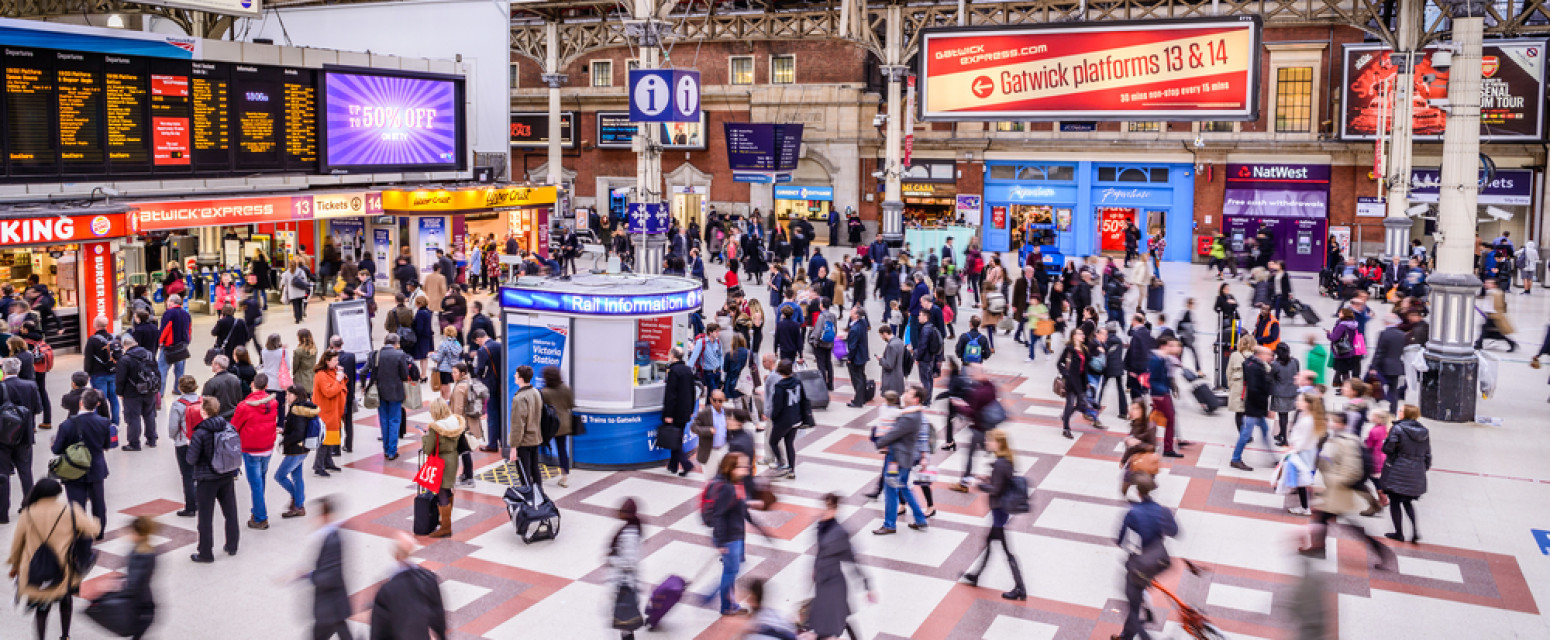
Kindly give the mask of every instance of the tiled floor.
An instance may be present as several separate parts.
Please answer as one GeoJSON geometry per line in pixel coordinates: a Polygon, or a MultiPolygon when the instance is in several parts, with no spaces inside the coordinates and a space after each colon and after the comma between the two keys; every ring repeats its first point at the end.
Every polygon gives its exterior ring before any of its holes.
{"type": "MultiPolygon", "coordinates": [[[[1285,513],[1288,498],[1270,491],[1268,467],[1245,473],[1225,467],[1234,436],[1230,415],[1205,416],[1187,400],[1180,403],[1181,426],[1197,444],[1162,473],[1158,501],[1177,509],[1182,535],[1171,545],[1175,556],[1196,561],[1206,570],[1198,576],[1175,570],[1163,580],[1235,638],[1290,638],[1292,591],[1306,566],[1326,573],[1340,638],[1550,638],[1541,603],[1550,598],[1550,558],[1540,554],[1531,530],[1550,528],[1550,473],[1543,464],[1550,442],[1543,406],[1545,373],[1529,370],[1522,350],[1503,357],[1500,393],[1481,403],[1481,414],[1504,417],[1504,426],[1430,424],[1435,450],[1430,492],[1419,504],[1423,545],[1388,544],[1400,556],[1396,566],[1370,569],[1365,549],[1346,533],[1333,534],[1329,558],[1309,562],[1291,554],[1304,522],[1285,513]]],[[[976,589],[956,581],[983,549],[987,509],[984,498],[945,490],[961,474],[964,453],[937,455],[944,468],[931,529],[875,538],[881,505],[862,496],[874,485],[879,461],[864,438],[871,411],[846,408],[850,383],[838,380],[834,403],[798,441],[800,480],[779,486],[780,509],[754,516],[771,530],[771,539],[750,535],[745,574],[771,578],[775,605],[791,612],[811,595],[812,525],[824,492],[844,495],[841,516],[880,598],[874,606],[858,591],[851,596],[857,630],[867,638],[1107,638],[1123,620],[1119,549],[1112,542],[1126,503],[1117,491],[1120,433],[1077,426],[1077,440],[1059,437],[1059,402],[1049,394],[1052,358],[1028,364],[1020,347],[1003,335],[989,365],[1012,411],[1009,428],[1022,472],[1036,488],[1033,513],[1013,519],[1009,538],[1024,570],[1030,598],[1019,604],[999,599],[1012,582],[998,549],[976,589]]],[[[707,594],[714,580],[707,532],[695,513],[702,477],[679,479],[657,470],[602,472],[573,472],[568,488],[546,486],[565,514],[559,540],[527,546],[514,536],[500,497],[503,486],[486,482],[459,494],[454,538],[421,546],[414,559],[440,574],[454,638],[607,638],[610,595],[603,559],[620,499],[636,497],[647,525],[643,579],[652,585],[673,573],[691,579],[690,593],[707,594]]],[[[179,485],[169,446],[137,453],[109,453],[109,537],[88,589],[99,589],[124,567],[125,529],[132,514],[152,514],[161,521],[157,638],[291,638],[309,633],[310,589],[291,579],[314,559],[312,522],[274,519],[270,531],[242,530],[241,553],[204,567],[186,560],[196,538],[193,521],[175,517],[179,485]]],[[[397,463],[383,461],[375,436],[375,415],[359,412],[355,452],[341,459],[347,470],[329,479],[306,477],[308,496],[334,495],[348,512],[346,574],[357,604],[356,633],[364,636],[372,592],[391,571],[389,537],[409,527],[414,444],[397,463]]],[[[738,636],[738,624],[687,598],[649,638],[726,638],[738,636]]],[[[1209,324],[1216,283],[1201,267],[1165,265],[1170,317],[1194,296],[1198,324],[1209,324]]],[[[1527,349],[1533,350],[1550,306],[1550,294],[1518,295],[1509,295],[1527,349]]],[[[0,611],[0,638],[26,637],[19,607],[0,611]]],[[[1334,301],[1314,296],[1312,278],[1297,278],[1293,285],[1328,318],[1334,301]]],[[[264,330],[294,335],[283,310],[276,308],[264,330]]],[[[106,637],[81,615],[72,638],[106,637]]],[[[1296,346],[1310,329],[1288,322],[1283,335],[1296,346]]],[[[1387,515],[1359,522],[1376,535],[1388,530],[1387,515]]],[[[320,331],[324,305],[314,304],[305,326],[320,331]]],[[[1264,467],[1269,457],[1258,442],[1245,461],[1264,467]]],[[[270,482],[267,501],[273,514],[285,498],[270,482]]],[[[51,397],[63,394],[66,375],[50,375],[51,397]]],[[[59,358],[60,373],[80,367],[79,355],[59,358]]],[[[1159,622],[1153,629],[1182,638],[1176,622],[1159,622]]],[[[238,483],[243,521],[250,499],[245,483],[238,483]]],[[[499,461],[481,453],[476,463],[485,470],[499,461]]],[[[205,335],[212,321],[200,318],[195,335],[205,335]]],[[[195,362],[189,369],[202,380],[209,373],[195,362]]],[[[1233,285],[1241,300],[1249,299],[1246,285],[1233,285]]],[[[40,473],[47,457],[39,450],[34,463],[40,473]]]]}

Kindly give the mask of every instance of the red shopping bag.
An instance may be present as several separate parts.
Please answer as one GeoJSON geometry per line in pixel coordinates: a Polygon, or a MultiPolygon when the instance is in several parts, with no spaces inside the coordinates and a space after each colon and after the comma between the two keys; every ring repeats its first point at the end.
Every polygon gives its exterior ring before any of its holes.
{"type": "Polygon", "coordinates": [[[445,467],[445,461],[439,457],[439,435],[437,441],[434,453],[426,459],[416,474],[414,480],[416,484],[430,492],[435,493],[440,491],[445,467]]]}

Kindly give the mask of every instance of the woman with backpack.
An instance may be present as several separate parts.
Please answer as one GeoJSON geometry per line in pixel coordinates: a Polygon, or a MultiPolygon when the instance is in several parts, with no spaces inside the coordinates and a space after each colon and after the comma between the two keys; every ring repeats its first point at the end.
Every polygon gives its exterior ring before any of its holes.
{"type": "Polygon", "coordinates": [[[571,467],[571,460],[569,443],[573,434],[573,411],[575,404],[574,392],[564,383],[558,367],[551,365],[543,368],[541,374],[545,385],[540,391],[543,402],[553,408],[558,422],[558,427],[552,439],[561,474],[558,484],[562,488],[568,486],[568,474],[571,467]]]}
{"type": "Polygon", "coordinates": [[[449,324],[442,328],[442,339],[431,358],[435,368],[433,375],[437,376],[435,382],[439,389],[440,394],[444,400],[450,399],[452,391],[452,369],[454,365],[462,361],[464,348],[458,339],[458,327],[449,324]]]}
{"type": "Polygon", "coordinates": [[[1340,385],[1348,378],[1358,376],[1362,358],[1363,338],[1358,326],[1355,311],[1350,307],[1342,307],[1339,311],[1339,319],[1327,336],[1333,357],[1332,369],[1334,373],[1333,380],[1334,385],[1340,385]]]}
{"type": "Polygon", "coordinates": [[[991,508],[992,523],[986,539],[984,552],[979,559],[979,569],[965,574],[962,578],[972,586],[976,586],[980,575],[989,560],[993,543],[999,541],[1008,561],[1015,584],[1014,589],[1002,594],[1003,599],[1021,601],[1026,599],[1026,592],[1018,563],[1010,548],[1005,529],[1011,514],[1007,507],[1009,494],[1016,490],[1015,482],[1014,455],[1004,430],[994,429],[987,433],[986,443],[988,451],[994,456],[990,475],[978,477],[979,489],[987,494],[991,508]]]}
{"type": "Polygon", "coordinates": [[[22,503],[11,547],[9,576],[16,579],[18,600],[25,601],[26,610],[34,612],[37,638],[43,640],[47,634],[47,617],[55,604],[59,606],[61,629],[61,637],[69,637],[73,608],[73,600],[86,574],[72,562],[71,548],[80,537],[95,537],[100,530],[100,523],[81,506],[62,498],[63,486],[52,478],[45,478],[38,481],[22,503]]]}

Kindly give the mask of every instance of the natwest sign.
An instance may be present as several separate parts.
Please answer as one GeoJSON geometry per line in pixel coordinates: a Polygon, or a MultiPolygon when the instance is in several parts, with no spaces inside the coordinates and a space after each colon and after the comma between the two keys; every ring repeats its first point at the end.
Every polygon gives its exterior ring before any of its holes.
{"type": "Polygon", "coordinates": [[[122,237],[129,234],[126,213],[105,213],[76,216],[59,216],[43,218],[28,218],[0,220],[0,245],[13,245],[67,242],[122,237]]]}
{"type": "Polygon", "coordinates": [[[1229,164],[1227,178],[1228,182],[1259,182],[1324,184],[1330,181],[1330,167],[1326,165],[1292,164],[1229,164]]]}

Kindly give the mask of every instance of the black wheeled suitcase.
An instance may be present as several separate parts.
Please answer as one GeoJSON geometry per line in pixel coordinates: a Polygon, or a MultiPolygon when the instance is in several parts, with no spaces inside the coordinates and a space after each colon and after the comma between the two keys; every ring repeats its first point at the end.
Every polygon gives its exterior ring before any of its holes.
{"type": "MultiPolygon", "coordinates": [[[[527,544],[556,538],[560,529],[561,515],[556,504],[543,491],[540,485],[525,485],[520,488],[512,486],[505,492],[504,501],[515,530],[519,537],[527,544]]],[[[519,462],[518,473],[525,475],[519,462]]]]}
{"type": "Polygon", "coordinates": [[[816,368],[810,369],[800,369],[794,372],[794,376],[802,386],[812,409],[817,410],[826,408],[829,403],[829,394],[827,386],[821,372],[816,368]]]}
{"type": "Polygon", "coordinates": [[[1298,315],[1302,318],[1302,320],[1310,326],[1315,326],[1320,324],[1321,320],[1320,316],[1312,309],[1310,305],[1299,303],[1298,315]]]}
{"type": "Polygon", "coordinates": [[[417,489],[414,499],[413,532],[415,536],[426,536],[436,531],[439,526],[439,513],[436,494],[417,489]]]}
{"type": "Polygon", "coordinates": [[[1152,284],[1148,287],[1146,305],[1148,311],[1153,312],[1162,312],[1164,307],[1165,291],[1164,285],[1159,281],[1152,284]]]}
{"type": "Polygon", "coordinates": [[[1211,415],[1224,406],[1225,406],[1225,399],[1216,393],[1205,380],[1197,380],[1192,386],[1191,391],[1195,399],[1200,405],[1202,409],[1207,415],[1211,415]]]}

